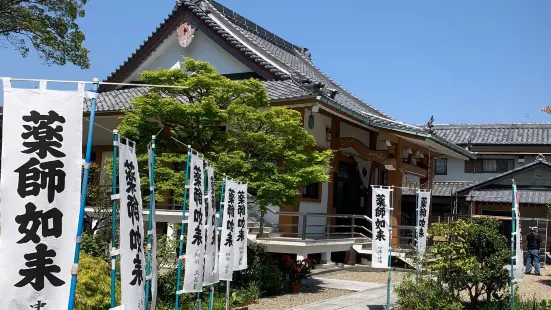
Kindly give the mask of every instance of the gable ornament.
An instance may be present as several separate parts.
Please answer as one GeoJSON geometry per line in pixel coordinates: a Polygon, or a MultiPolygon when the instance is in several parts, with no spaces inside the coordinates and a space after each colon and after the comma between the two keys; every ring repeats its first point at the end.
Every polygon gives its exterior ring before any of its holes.
{"type": "Polygon", "coordinates": [[[196,29],[196,28],[187,21],[184,22],[184,23],[177,28],[178,37],[178,41],[180,45],[184,48],[188,47],[191,43],[194,37],[194,33],[196,29]]]}

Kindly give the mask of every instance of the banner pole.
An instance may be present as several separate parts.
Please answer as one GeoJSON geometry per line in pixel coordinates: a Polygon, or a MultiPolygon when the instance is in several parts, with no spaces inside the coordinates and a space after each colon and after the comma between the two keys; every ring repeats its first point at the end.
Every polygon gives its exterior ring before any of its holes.
{"type": "Polygon", "coordinates": [[[389,246],[388,267],[388,271],[387,292],[387,310],[390,310],[391,284],[391,275],[392,267],[391,269],[392,249],[392,222],[393,218],[394,200],[394,188],[392,191],[391,197],[390,216],[389,227],[390,231],[389,236],[389,246]]]}
{"type": "Polygon", "coordinates": [[[151,233],[152,228],[153,214],[155,211],[154,207],[155,201],[155,196],[154,189],[155,185],[154,178],[155,154],[155,142],[156,136],[152,135],[151,146],[149,169],[150,196],[149,211],[148,231],[147,254],[146,272],[145,301],[145,310],[149,310],[149,297],[150,293],[151,273],[151,259],[152,237],[151,233]]]}
{"type": "Polygon", "coordinates": [[[419,244],[419,204],[418,199],[419,201],[419,191],[416,191],[416,247],[417,253],[416,272],[416,281],[417,285],[419,282],[419,261],[420,257],[419,244]]]}
{"type": "MultiPolygon", "coordinates": [[[[514,310],[514,268],[515,248],[515,202],[516,204],[515,197],[515,183],[513,179],[512,184],[512,205],[511,230],[512,228],[511,235],[511,248],[510,271],[510,310],[514,310]]],[[[518,238],[520,236],[516,236],[518,238]]]]}
{"type": "MultiPolygon", "coordinates": [[[[84,168],[81,191],[80,211],[79,215],[76,239],[76,244],[73,264],[71,272],[72,276],[71,281],[69,301],[68,306],[68,310],[73,310],[74,306],[74,301],[76,289],[78,271],[79,267],[80,250],[82,239],[83,224],[84,218],[89,171],[91,156],[92,141],[96,108],[96,98],[91,99],[90,118],[87,141],[84,168]]],[[[95,77],[93,80],[93,92],[97,93],[99,84],[99,80],[95,77]]]]}
{"type": "Polygon", "coordinates": [[[113,132],[113,164],[112,187],[112,231],[111,254],[111,308],[116,308],[116,255],[115,253],[117,244],[116,240],[117,234],[117,199],[115,198],[117,193],[117,173],[118,171],[117,166],[118,144],[118,130],[114,129],[113,132]]]}
{"type": "Polygon", "coordinates": [[[181,275],[183,248],[183,243],[185,231],[185,216],[187,204],[187,198],[189,183],[189,178],[191,158],[191,146],[188,146],[188,149],[186,161],[186,169],[185,182],[183,202],[182,216],[181,225],[181,231],[179,245],[178,267],[177,270],[177,280],[175,306],[175,310],[179,310],[179,294],[178,292],[180,288],[181,280],[181,275]]]}
{"type": "Polygon", "coordinates": [[[231,309],[228,307],[230,307],[229,303],[230,289],[230,282],[232,281],[226,281],[227,285],[226,286],[226,293],[225,298],[226,304],[225,309],[227,310],[231,309]]]}
{"type": "MultiPolygon", "coordinates": [[[[225,175],[222,180],[221,191],[219,209],[218,213],[217,228],[220,227],[222,214],[222,208],[224,200],[224,195],[226,178],[225,175]]],[[[213,310],[214,287],[214,286],[215,285],[211,285],[210,287],[209,300],[208,310],[213,310]]]]}

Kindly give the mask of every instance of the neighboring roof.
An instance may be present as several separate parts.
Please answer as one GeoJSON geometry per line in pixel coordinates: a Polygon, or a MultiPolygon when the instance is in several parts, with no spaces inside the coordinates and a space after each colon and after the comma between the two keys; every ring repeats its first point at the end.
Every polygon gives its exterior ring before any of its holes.
{"type": "Polygon", "coordinates": [[[437,135],[456,144],[467,145],[470,139],[472,144],[480,144],[485,145],[489,144],[500,145],[532,145],[551,144],[551,123],[512,123],[508,124],[445,124],[433,125],[437,135]]]}
{"type": "MultiPolygon", "coordinates": [[[[471,181],[445,181],[441,182],[433,182],[432,187],[432,196],[437,197],[449,197],[458,190],[466,187],[474,183],[471,181]]],[[[406,189],[401,193],[406,196],[412,196],[416,194],[414,189],[406,189]]]]}
{"type": "MultiPolygon", "coordinates": [[[[466,197],[466,201],[481,202],[512,203],[512,189],[500,189],[498,190],[478,190],[472,191],[470,195],[466,197]]],[[[551,189],[518,189],[519,196],[519,200],[521,204],[541,204],[546,205],[550,203],[551,195],[551,189]]]]}
{"type": "Polygon", "coordinates": [[[529,170],[538,167],[545,167],[551,170],[551,163],[547,162],[543,156],[539,155],[534,162],[508,171],[504,173],[500,174],[485,181],[465,187],[465,188],[458,190],[458,193],[465,193],[473,190],[474,189],[478,190],[482,190],[484,187],[494,183],[500,180],[508,178],[520,172],[529,170]]]}
{"type": "MultiPolygon", "coordinates": [[[[96,112],[111,112],[127,110],[131,108],[131,103],[134,98],[138,96],[144,96],[150,88],[144,87],[136,87],[130,88],[99,93],[96,102],[96,112]]],[[[289,80],[284,81],[261,81],[266,88],[270,102],[271,101],[296,99],[314,97],[312,93],[305,90],[289,80]]],[[[89,113],[90,110],[90,100],[86,100],[84,110],[89,113]]],[[[183,102],[187,101],[182,97],[177,99],[183,102]]]]}
{"type": "MultiPolygon", "coordinates": [[[[292,89],[292,94],[284,94],[279,99],[295,99],[295,93],[303,92],[305,96],[315,95],[319,99],[343,111],[360,119],[369,125],[376,127],[387,128],[417,135],[433,141],[466,157],[475,158],[474,154],[449,142],[437,135],[431,134],[424,128],[410,125],[397,121],[361,100],[332,80],[317,68],[311,61],[309,52],[302,47],[293,44],[277,36],[215,1],[200,1],[180,0],[169,15],[157,28],[136,50],[133,54],[108,77],[105,81],[122,82],[120,75],[123,70],[135,63],[134,59],[143,58],[146,51],[151,51],[153,42],[161,42],[167,38],[167,30],[174,32],[176,27],[169,29],[184,10],[191,12],[199,19],[242,55],[262,68],[272,76],[278,82],[290,80],[286,86],[292,89]],[[331,96],[332,91],[337,91],[336,95],[331,96]],[[161,38],[161,33],[166,36],[161,38]]],[[[275,97],[280,97],[274,92],[271,100],[275,97]]],[[[275,84],[273,88],[284,84],[275,84]]]]}

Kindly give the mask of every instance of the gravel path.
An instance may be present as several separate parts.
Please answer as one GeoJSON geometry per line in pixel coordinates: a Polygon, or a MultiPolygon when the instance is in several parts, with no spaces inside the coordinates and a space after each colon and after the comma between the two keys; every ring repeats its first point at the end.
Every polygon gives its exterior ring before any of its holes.
{"type": "MultiPolygon", "coordinates": [[[[551,296],[551,265],[546,268],[541,268],[541,276],[529,275],[525,275],[523,279],[517,283],[519,290],[518,292],[523,300],[530,300],[534,298],[537,300],[548,300],[551,296]]],[[[386,284],[388,275],[387,271],[359,270],[355,268],[354,269],[344,270],[326,274],[319,274],[315,276],[324,278],[356,281],[369,282],[382,284],[386,284]]],[[[405,272],[399,272],[397,271],[392,273],[392,282],[395,283],[400,282],[406,274],[405,272]]]]}
{"type": "Polygon", "coordinates": [[[518,282],[519,292],[520,296],[524,299],[530,300],[534,298],[537,300],[547,300],[551,298],[551,266],[545,266],[548,268],[542,268],[541,271],[542,276],[536,276],[533,274],[534,270],[532,270],[532,274],[528,275],[524,275],[524,278],[518,282]]]}
{"type": "Polygon", "coordinates": [[[258,300],[255,304],[248,305],[249,310],[272,310],[276,309],[281,310],[288,309],[313,303],[353,293],[352,291],[333,289],[304,286],[299,294],[288,294],[279,296],[262,298],[258,300]]]}
{"type": "MultiPolygon", "coordinates": [[[[368,282],[382,284],[386,284],[388,280],[388,272],[386,271],[359,270],[358,269],[348,270],[344,270],[336,273],[324,274],[320,274],[315,276],[331,279],[336,279],[353,281],[368,282]]],[[[405,275],[405,272],[392,271],[391,282],[394,283],[402,282],[401,281],[405,275]]]]}

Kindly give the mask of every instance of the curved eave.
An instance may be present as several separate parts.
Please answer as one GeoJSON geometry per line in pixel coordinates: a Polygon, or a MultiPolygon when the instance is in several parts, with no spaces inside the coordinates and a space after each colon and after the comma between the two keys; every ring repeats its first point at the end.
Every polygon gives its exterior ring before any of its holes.
{"type": "MultiPolygon", "coordinates": [[[[317,96],[316,99],[344,112],[360,121],[366,125],[378,128],[388,129],[394,131],[424,138],[428,143],[433,142],[437,144],[430,146],[438,149],[439,146],[449,150],[456,154],[456,157],[464,159],[475,159],[477,158],[475,154],[468,151],[437,136],[424,132],[420,131],[421,129],[416,130],[416,127],[388,119],[381,119],[390,124],[386,124],[381,121],[378,121],[371,119],[364,114],[357,112],[338,104],[332,100],[324,96],[317,96]]],[[[372,116],[372,118],[377,118],[376,116],[372,116]]]]}

